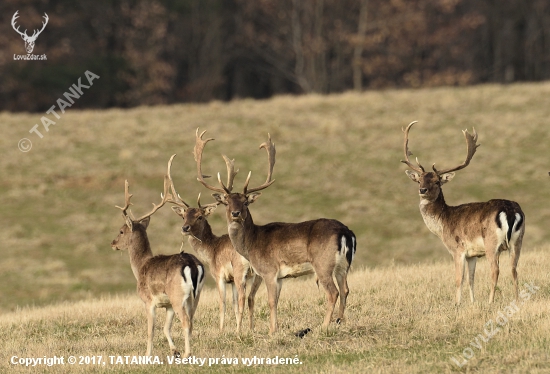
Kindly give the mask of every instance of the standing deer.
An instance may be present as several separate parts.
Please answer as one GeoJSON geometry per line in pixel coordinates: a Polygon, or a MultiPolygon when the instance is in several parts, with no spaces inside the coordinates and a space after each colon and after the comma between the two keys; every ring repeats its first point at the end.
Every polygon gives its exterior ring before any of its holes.
{"type": "Polygon", "coordinates": [[[485,202],[469,203],[457,206],[450,206],[446,204],[441,186],[452,180],[456,172],[468,166],[478,146],[477,141],[477,133],[473,129],[473,134],[463,131],[467,145],[467,157],[463,164],[456,167],[441,170],[437,170],[433,164],[433,171],[426,172],[416,158],[416,167],[410,162],[409,157],[412,153],[408,150],[408,134],[415,121],[409,124],[404,132],[404,146],[405,160],[401,161],[414,171],[406,170],[408,177],[415,182],[419,183],[420,211],[426,225],[430,231],[440,238],[453,258],[455,264],[456,304],[460,304],[465,267],[467,262],[469,274],[470,299],[474,303],[474,278],[477,257],[486,256],[491,266],[492,284],[489,299],[490,304],[494,301],[495,291],[499,275],[499,260],[500,252],[509,250],[512,257],[512,273],[516,299],[518,298],[518,284],[516,267],[519,259],[525,227],[525,216],[518,203],[509,200],[495,199],[485,202]]]}
{"type": "Polygon", "coordinates": [[[169,201],[177,206],[172,207],[173,211],[183,219],[182,234],[188,237],[189,242],[201,260],[207,263],[218,288],[219,300],[220,331],[223,331],[225,315],[226,285],[231,283],[233,294],[233,306],[237,323],[237,332],[240,332],[246,295],[246,283],[247,279],[253,278],[252,286],[248,300],[250,329],[254,329],[253,313],[255,295],[261,283],[261,278],[255,275],[248,261],[236,252],[227,234],[218,237],[213,233],[207,218],[217,207],[219,203],[200,205],[200,193],[197,200],[198,208],[193,208],[182,200],[175,190],[171,176],[170,182],[173,199],[169,201]]]}
{"type": "Polygon", "coordinates": [[[234,178],[237,172],[234,168],[234,161],[223,156],[227,166],[228,178],[227,186],[223,184],[219,172],[218,179],[221,188],[208,185],[205,181],[201,169],[202,154],[205,146],[211,139],[202,140],[205,131],[199,136],[197,129],[194,153],[197,165],[198,179],[205,187],[218,193],[213,194],[217,201],[225,205],[229,236],[236,251],[249,261],[255,273],[262,277],[266,284],[270,310],[270,335],[277,331],[277,306],[283,279],[315,273],[326,292],[328,301],[323,327],[327,327],[330,323],[337,299],[340,294],[340,305],[337,323],[343,318],[348,293],[347,275],[356,250],[355,234],[339,221],[327,219],[320,219],[298,223],[287,223],[275,222],[263,226],[254,224],[248,206],[260,196],[260,191],[268,187],[275,181],[271,179],[275,158],[275,147],[269,136],[267,143],[261,144],[260,149],[265,148],[268,154],[269,170],[266,182],[257,188],[248,188],[251,173],[248,174],[242,193],[232,192],[234,178]],[[338,285],[337,289],[332,276],[336,278],[338,285]]]}
{"type": "Polygon", "coordinates": [[[204,268],[200,261],[193,255],[185,253],[170,255],[159,255],[153,256],[146,231],[150,221],[150,217],[171,198],[169,191],[169,176],[173,155],[168,163],[168,174],[164,179],[164,192],[161,203],[157,205],[153,204],[153,210],[147,214],[137,219],[126,213],[130,204],[129,183],[125,180],[125,206],[116,208],[121,209],[125,223],[121,228],[118,236],[112,241],[111,245],[114,250],[128,249],[132,271],[137,281],[137,291],[146,308],[148,324],[148,332],[147,355],[151,356],[153,340],[155,312],[156,308],[166,308],[166,319],[164,327],[164,332],[172,352],[175,356],[180,357],[171,336],[171,326],[175,312],[181,320],[185,338],[185,349],[184,356],[190,356],[190,340],[193,324],[193,318],[199,299],[204,280],[204,268]]]}

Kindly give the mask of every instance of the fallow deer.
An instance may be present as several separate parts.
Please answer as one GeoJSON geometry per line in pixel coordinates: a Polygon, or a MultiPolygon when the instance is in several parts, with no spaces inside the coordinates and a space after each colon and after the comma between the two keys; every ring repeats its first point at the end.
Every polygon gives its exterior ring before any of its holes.
{"type": "Polygon", "coordinates": [[[461,165],[451,168],[439,170],[432,166],[433,171],[426,171],[416,158],[417,167],[410,162],[409,157],[412,153],[408,150],[408,134],[415,121],[410,123],[404,131],[404,146],[405,160],[401,160],[413,171],[405,170],[408,177],[415,182],[419,183],[420,210],[425,223],[429,230],[441,239],[446,248],[453,257],[455,265],[456,303],[460,304],[465,267],[467,262],[469,275],[468,279],[471,301],[474,302],[474,278],[477,257],[486,256],[491,267],[492,283],[489,299],[490,304],[494,301],[495,291],[499,275],[499,257],[501,252],[509,249],[512,260],[512,273],[516,299],[518,298],[518,284],[516,267],[519,259],[525,228],[525,216],[518,203],[507,200],[497,199],[454,206],[447,205],[443,196],[442,185],[452,180],[456,172],[468,166],[479,145],[477,141],[478,136],[474,129],[473,134],[463,131],[467,145],[467,158],[461,165]]]}
{"type": "Polygon", "coordinates": [[[157,205],[153,204],[153,210],[140,218],[135,219],[128,210],[130,204],[129,182],[125,180],[125,206],[116,208],[121,209],[125,223],[121,228],[117,237],[112,241],[111,245],[114,250],[128,249],[132,271],[137,281],[137,291],[146,308],[148,324],[148,331],[147,356],[152,354],[155,312],[156,308],[166,308],[166,319],[164,327],[164,332],[172,352],[176,356],[180,356],[171,337],[171,326],[175,312],[181,320],[185,339],[185,356],[190,355],[190,340],[193,324],[193,319],[204,281],[204,268],[200,261],[193,255],[185,253],[170,255],[159,255],[153,256],[146,231],[150,221],[150,217],[171,198],[169,190],[169,173],[174,154],[168,163],[168,174],[164,179],[164,192],[161,203],[157,205]]]}
{"type": "Polygon", "coordinates": [[[261,226],[254,223],[248,207],[252,203],[261,195],[259,191],[268,187],[275,181],[271,179],[275,158],[275,147],[270,138],[259,147],[267,149],[269,166],[268,176],[265,183],[255,188],[248,188],[251,174],[249,173],[242,193],[232,192],[234,178],[237,172],[234,168],[234,161],[223,156],[226,163],[228,174],[227,186],[223,184],[219,172],[218,178],[221,188],[207,184],[201,170],[202,154],[206,143],[213,139],[202,140],[205,131],[199,136],[197,129],[194,153],[197,165],[198,179],[205,187],[216,192],[213,196],[221,203],[226,205],[226,215],[229,236],[236,251],[249,261],[255,273],[261,276],[266,284],[270,310],[270,335],[277,331],[277,306],[283,279],[315,273],[326,292],[328,301],[327,311],[322,326],[327,327],[330,323],[337,299],[340,294],[340,305],[337,322],[342,320],[349,291],[347,280],[347,274],[352,262],[356,249],[356,239],[354,233],[339,221],[328,219],[320,219],[298,223],[286,223],[276,222],[261,226]],[[335,285],[333,276],[337,279],[338,289],[335,285]]]}
{"type": "Polygon", "coordinates": [[[220,331],[223,331],[225,315],[226,285],[231,283],[233,294],[233,306],[237,323],[237,332],[240,332],[246,295],[246,279],[254,278],[248,300],[250,329],[255,329],[253,320],[255,295],[261,283],[261,278],[255,275],[248,261],[236,252],[227,234],[218,237],[213,233],[210,225],[207,220],[208,216],[220,205],[216,203],[200,205],[200,193],[197,200],[197,208],[192,207],[181,199],[175,190],[173,182],[170,176],[170,182],[173,199],[169,201],[175,205],[171,209],[183,219],[182,235],[187,236],[190,244],[201,260],[207,264],[218,288],[219,300],[220,331]]]}

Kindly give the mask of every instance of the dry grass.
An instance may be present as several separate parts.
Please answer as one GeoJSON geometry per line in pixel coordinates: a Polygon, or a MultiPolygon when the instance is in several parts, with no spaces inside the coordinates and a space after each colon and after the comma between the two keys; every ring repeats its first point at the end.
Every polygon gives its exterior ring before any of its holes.
{"type": "MultiPolygon", "coordinates": [[[[266,337],[268,306],[260,301],[258,333],[238,337],[230,332],[220,338],[215,329],[216,305],[210,290],[206,290],[197,321],[195,351],[203,355],[300,355],[311,371],[361,371],[367,368],[382,372],[454,370],[448,355],[457,355],[511,297],[506,279],[497,306],[486,305],[488,288],[482,265],[477,289],[481,304],[452,308],[452,263],[441,242],[427,231],[419,213],[416,187],[404,174],[401,128],[413,120],[420,121],[411,134],[411,149],[426,166],[434,162],[443,167],[462,162],[466,152],[460,129],[476,127],[481,145],[470,166],[444,188],[449,204],[504,198],[518,201],[525,212],[527,228],[518,270],[522,281],[532,280],[542,285],[533,302],[522,307],[518,319],[469,363],[472,371],[507,371],[505,364],[524,372],[548,371],[546,306],[548,294],[547,277],[550,209],[549,160],[547,155],[550,83],[501,86],[496,85],[418,90],[395,90],[325,96],[277,97],[269,100],[134,108],[130,110],[80,111],[71,108],[41,139],[27,132],[40,120],[41,114],[0,113],[1,126],[0,191],[2,260],[0,264],[0,306],[4,352],[25,356],[61,353],[139,354],[145,344],[142,309],[133,293],[135,282],[125,253],[113,253],[109,245],[123,221],[114,206],[123,202],[123,179],[129,179],[136,214],[149,210],[151,202],[158,201],[166,162],[172,153],[178,153],[171,173],[183,198],[192,202],[200,191],[206,203],[209,195],[195,180],[195,167],[191,151],[197,126],[218,140],[208,145],[203,171],[213,174],[226,169],[220,154],[234,158],[240,171],[235,186],[241,186],[248,170],[253,170],[252,185],[264,182],[266,167],[265,151],[256,149],[270,131],[277,148],[276,181],[251,208],[256,224],[278,221],[292,222],[323,217],[339,219],[358,235],[358,252],[354,265],[356,270],[352,277],[352,295],[345,325],[323,334],[317,329],[305,340],[297,340],[288,332],[318,325],[325,298],[311,283],[292,282],[303,296],[297,301],[292,286],[285,285],[281,307],[283,332],[273,338],[266,337]],[[25,136],[34,142],[31,152],[21,153],[16,143],[25,136]]],[[[153,217],[149,231],[154,253],[176,253],[180,247],[180,218],[164,208],[153,217]]],[[[210,220],[217,234],[226,231],[222,212],[216,212],[210,220]]],[[[163,353],[164,339],[157,333],[156,353],[163,353]]]]}
{"type": "MultiPolygon", "coordinates": [[[[144,212],[159,198],[166,161],[172,153],[177,153],[172,172],[181,196],[192,202],[201,190],[206,203],[210,194],[195,179],[195,166],[191,153],[197,126],[216,139],[206,150],[204,170],[208,173],[225,172],[222,152],[235,159],[240,172],[235,185],[241,186],[248,170],[253,170],[252,184],[263,183],[266,171],[265,151],[256,149],[270,132],[277,146],[276,181],[250,209],[258,224],[274,221],[294,222],[322,217],[335,218],[347,224],[358,236],[357,265],[370,267],[398,263],[409,264],[449,259],[441,242],[427,231],[418,211],[416,187],[404,174],[401,128],[413,120],[420,121],[411,134],[411,150],[427,165],[435,161],[442,167],[461,162],[466,154],[461,129],[476,127],[482,144],[470,166],[444,187],[448,203],[454,204],[500,197],[519,201],[527,216],[527,230],[524,243],[526,249],[537,248],[549,241],[550,205],[543,203],[550,199],[549,160],[546,156],[550,136],[546,123],[550,115],[547,99],[550,93],[550,83],[503,86],[492,85],[463,88],[443,88],[422,90],[394,90],[326,96],[278,97],[264,101],[241,100],[227,104],[216,102],[204,105],[177,105],[166,107],[143,107],[130,110],[80,111],[71,108],[41,139],[27,131],[40,120],[41,114],[20,114],[0,113],[2,127],[0,169],[1,242],[3,258],[0,267],[0,310],[11,310],[18,305],[39,305],[133,290],[133,278],[125,255],[112,254],[109,245],[123,221],[114,206],[123,202],[123,179],[129,179],[136,213],[144,212]],[[21,137],[31,138],[34,147],[27,153],[20,152],[16,145],[21,137]]],[[[153,217],[149,235],[155,252],[174,253],[180,248],[179,228],[181,219],[165,208],[153,217]]],[[[217,211],[210,219],[217,234],[225,231],[222,213],[217,211]]]]}
{"type": "MultiPolygon", "coordinates": [[[[268,336],[268,311],[265,288],[261,288],[257,301],[257,328],[253,334],[246,327],[241,335],[234,334],[234,319],[228,307],[226,333],[218,333],[218,310],[216,291],[205,288],[196,316],[191,354],[203,358],[293,357],[297,354],[303,365],[285,366],[285,372],[332,372],[425,373],[462,372],[504,373],[508,372],[541,373],[550,371],[548,352],[550,325],[548,320],[550,289],[550,261],[543,251],[531,251],[522,258],[521,284],[528,282],[540,288],[509,320],[496,335],[479,349],[473,348],[475,356],[461,370],[452,362],[451,357],[458,357],[476,336],[483,334],[487,322],[496,318],[513,299],[508,257],[503,255],[501,261],[502,274],[495,304],[488,305],[489,279],[488,263],[484,260],[478,265],[476,294],[479,300],[472,305],[469,301],[457,308],[453,305],[454,292],[451,262],[409,266],[399,265],[372,270],[356,269],[350,275],[350,296],[345,322],[339,326],[333,324],[327,332],[320,327],[324,313],[325,295],[316,288],[313,278],[285,281],[279,306],[281,331],[272,337],[268,336]],[[296,338],[292,333],[310,326],[314,330],[303,339],[296,338]]],[[[0,316],[0,337],[4,357],[0,362],[0,371],[29,372],[24,368],[7,364],[12,356],[25,357],[99,355],[108,360],[108,356],[144,355],[146,347],[146,319],[143,306],[135,294],[54,305],[41,308],[26,308],[0,316]]],[[[87,365],[42,367],[32,372],[46,370],[52,373],[109,372],[198,372],[206,368],[169,366],[110,365],[103,366],[87,365]]],[[[158,311],[153,353],[165,362],[169,349],[161,330],[164,311],[158,311]]],[[[209,368],[215,372],[272,372],[282,369],[266,365],[259,365],[249,368],[241,364],[229,366],[215,365],[209,368]]],[[[183,346],[181,327],[178,322],[173,328],[176,346],[183,346]]]]}

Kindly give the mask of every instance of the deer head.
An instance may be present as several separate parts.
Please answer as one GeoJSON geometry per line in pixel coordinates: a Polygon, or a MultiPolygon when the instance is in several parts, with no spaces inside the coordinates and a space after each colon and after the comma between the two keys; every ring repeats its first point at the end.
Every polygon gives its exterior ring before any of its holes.
{"type": "Polygon", "coordinates": [[[419,183],[419,194],[422,199],[434,201],[439,197],[442,185],[452,180],[456,171],[460,170],[468,166],[479,145],[477,141],[478,136],[474,128],[472,135],[465,130],[463,130],[467,145],[467,155],[466,159],[462,164],[455,167],[441,170],[437,170],[434,163],[432,166],[433,171],[426,172],[423,166],[419,162],[416,157],[416,166],[410,162],[409,157],[412,153],[408,150],[408,139],[410,128],[418,121],[412,121],[404,131],[404,148],[405,160],[400,160],[414,171],[407,170],[405,171],[408,177],[415,182],[419,183]]]}
{"type": "Polygon", "coordinates": [[[44,29],[49,21],[49,18],[47,14],[42,17],[46,20],[41,24],[43,24],[42,28],[38,31],[39,30],[34,30],[33,34],[30,36],[27,35],[26,30],[23,32],[18,31],[20,26],[16,26],[16,20],[19,16],[18,15],[18,11],[16,11],[11,20],[11,24],[14,30],[19,34],[25,42],[25,48],[28,54],[32,53],[34,48],[36,39],[44,29]]]}
{"type": "Polygon", "coordinates": [[[260,186],[253,188],[248,187],[251,175],[250,171],[244,185],[242,193],[232,192],[234,178],[238,171],[234,169],[234,160],[231,160],[224,155],[223,156],[226,163],[228,175],[227,186],[222,182],[220,174],[218,172],[218,181],[221,187],[215,187],[210,185],[204,180],[207,176],[203,175],[201,169],[202,153],[206,144],[210,141],[215,139],[210,138],[205,140],[202,137],[206,131],[205,130],[199,135],[197,128],[196,135],[196,142],[194,150],[195,160],[197,163],[198,181],[202,183],[205,187],[216,192],[212,196],[220,203],[226,205],[226,216],[228,222],[243,223],[249,215],[248,206],[256,200],[261,194],[259,191],[269,187],[275,180],[271,180],[274,165],[276,150],[268,133],[268,141],[261,144],[259,148],[265,148],[267,152],[269,167],[266,181],[260,186]]]}
{"type": "Polygon", "coordinates": [[[115,206],[122,210],[122,215],[126,223],[121,228],[118,235],[111,244],[112,248],[116,250],[127,249],[130,245],[132,240],[132,233],[138,231],[145,231],[149,225],[150,217],[166,203],[173,200],[169,190],[171,183],[170,169],[173,159],[176,155],[174,153],[169,160],[167,173],[164,178],[164,191],[161,195],[161,201],[159,205],[153,204],[153,209],[148,213],[136,219],[128,209],[131,204],[130,200],[133,195],[129,193],[129,184],[127,180],[125,182],[125,204],[123,207],[115,206]]]}
{"type": "Polygon", "coordinates": [[[171,209],[183,219],[182,231],[182,235],[194,237],[195,239],[201,241],[194,235],[197,234],[202,233],[205,227],[207,218],[217,207],[219,203],[214,203],[203,206],[200,202],[200,192],[197,201],[198,208],[193,208],[186,204],[186,206],[173,206],[171,209]]]}

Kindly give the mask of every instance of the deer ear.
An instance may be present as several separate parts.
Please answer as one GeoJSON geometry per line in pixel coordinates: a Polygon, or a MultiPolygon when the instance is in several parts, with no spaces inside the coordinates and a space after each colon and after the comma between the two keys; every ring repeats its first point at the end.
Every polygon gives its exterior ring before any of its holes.
{"type": "Polygon", "coordinates": [[[131,230],[129,231],[133,231],[133,223],[130,217],[123,214],[123,218],[125,219],[125,222],[128,227],[131,230]]]}
{"type": "Polygon", "coordinates": [[[144,227],[146,230],[150,222],[150,216],[145,218],[139,222],[143,227],[144,225],[144,227]]]}
{"type": "Polygon", "coordinates": [[[185,214],[185,209],[181,207],[177,206],[171,206],[172,210],[181,217],[183,218],[184,212],[185,214]]]}
{"type": "Polygon", "coordinates": [[[420,177],[418,173],[413,171],[407,170],[405,170],[405,172],[410,179],[415,182],[419,183],[420,181],[420,177]]]}
{"type": "Polygon", "coordinates": [[[254,202],[261,194],[261,192],[255,192],[248,195],[247,196],[247,200],[248,204],[250,204],[254,202]]]}
{"type": "Polygon", "coordinates": [[[216,208],[217,208],[218,204],[210,204],[206,206],[203,206],[204,216],[207,217],[212,213],[213,213],[216,208]]]}
{"type": "Polygon", "coordinates": [[[455,172],[450,172],[448,173],[443,174],[439,177],[441,178],[440,181],[441,184],[444,184],[451,181],[454,177],[455,176],[455,172]]]}
{"type": "Polygon", "coordinates": [[[227,201],[225,197],[225,195],[217,193],[213,193],[212,196],[220,203],[224,205],[228,205],[227,201]]]}

